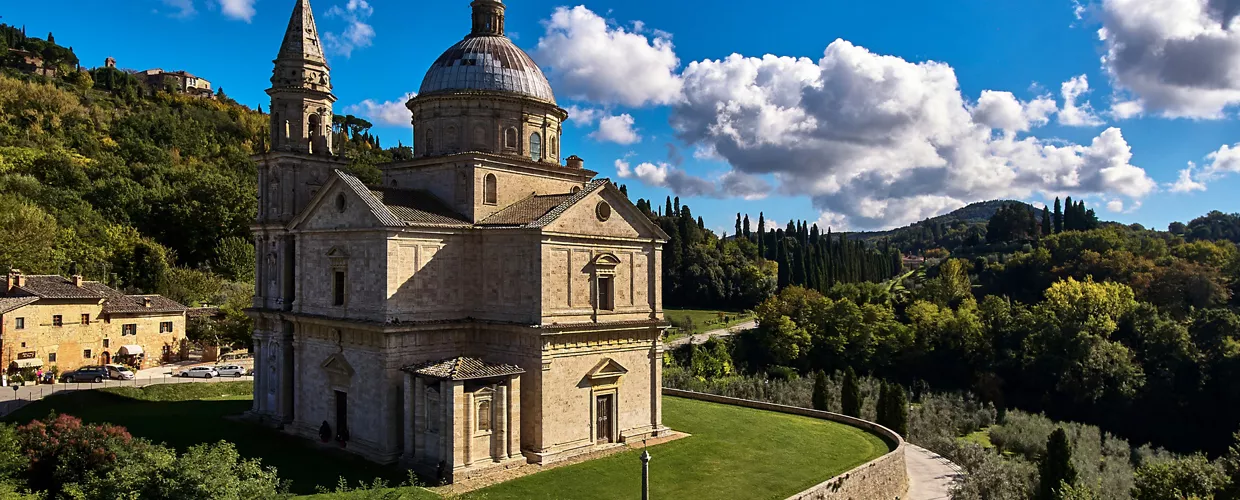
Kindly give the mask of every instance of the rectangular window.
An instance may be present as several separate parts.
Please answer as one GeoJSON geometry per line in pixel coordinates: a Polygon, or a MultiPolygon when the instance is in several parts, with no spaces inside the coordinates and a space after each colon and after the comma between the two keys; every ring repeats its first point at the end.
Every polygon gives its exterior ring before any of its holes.
{"type": "Polygon", "coordinates": [[[173,322],[170,321],[166,322],[160,322],[160,333],[169,333],[173,332],[173,322]]]}
{"type": "Polygon", "coordinates": [[[614,309],[614,297],[613,278],[610,276],[599,276],[597,280],[598,292],[598,308],[604,310],[610,310],[614,309]]]}
{"type": "Polygon", "coordinates": [[[333,305],[338,306],[343,306],[345,302],[345,271],[333,271],[333,305]]]}
{"type": "Polygon", "coordinates": [[[83,350],[83,355],[84,359],[90,359],[93,357],[92,354],[92,350],[88,349],[83,350]]]}
{"type": "Polygon", "coordinates": [[[81,316],[80,321],[81,325],[89,325],[90,323],[90,314],[81,314],[81,316]]]}
{"type": "Polygon", "coordinates": [[[136,324],[122,324],[122,336],[131,335],[136,335],[136,324]]]}
{"type": "Polygon", "coordinates": [[[23,317],[18,317],[16,318],[15,319],[15,329],[24,329],[25,327],[25,318],[23,317]]]}
{"type": "Polygon", "coordinates": [[[25,342],[21,342],[20,345],[20,347],[25,348],[27,345],[27,343],[25,342]]]}
{"type": "Polygon", "coordinates": [[[52,320],[53,326],[58,327],[59,327],[63,326],[63,322],[62,315],[54,315],[52,320]]]}
{"type": "Polygon", "coordinates": [[[491,402],[489,399],[485,399],[478,402],[477,407],[477,414],[476,419],[478,432],[491,432],[491,402]]]}
{"type": "Polygon", "coordinates": [[[48,359],[49,363],[53,363],[56,362],[57,358],[57,354],[55,353],[49,353],[48,355],[48,359]]]}
{"type": "Polygon", "coordinates": [[[105,338],[104,340],[103,338],[103,347],[105,348],[109,348],[110,346],[110,339],[105,338]]]}

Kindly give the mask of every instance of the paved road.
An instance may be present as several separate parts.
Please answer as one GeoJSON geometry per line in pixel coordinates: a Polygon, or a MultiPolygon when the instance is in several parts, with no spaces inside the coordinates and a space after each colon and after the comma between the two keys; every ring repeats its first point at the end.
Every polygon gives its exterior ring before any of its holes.
{"type": "Polygon", "coordinates": [[[946,500],[951,498],[950,489],[954,480],[962,474],[960,467],[938,454],[916,445],[906,444],[906,466],[910,482],[909,491],[907,496],[908,500],[946,500]]]}
{"type": "Polygon", "coordinates": [[[0,387],[0,415],[5,415],[32,402],[57,393],[122,386],[143,387],[149,385],[172,383],[196,383],[230,381],[253,381],[252,376],[212,378],[214,379],[183,378],[165,375],[161,376],[140,376],[132,380],[109,380],[99,383],[64,383],[0,387]]]}
{"type": "Polygon", "coordinates": [[[713,330],[698,334],[679,338],[667,343],[670,348],[674,348],[691,342],[694,344],[701,344],[713,337],[721,337],[731,335],[739,331],[756,328],[756,320],[750,320],[727,328],[713,330]]]}

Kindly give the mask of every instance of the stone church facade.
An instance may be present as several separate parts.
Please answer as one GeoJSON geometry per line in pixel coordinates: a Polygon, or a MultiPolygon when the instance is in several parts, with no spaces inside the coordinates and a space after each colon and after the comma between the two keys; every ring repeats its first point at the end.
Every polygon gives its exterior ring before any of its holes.
{"type": "Polygon", "coordinates": [[[504,36],[504,5],[496,0],[474,0],[471,33],[434,61],[416,96],[408,102],[414,133],[414,159],[381,166],[383,185],[366,185],[347,173],[332,147],[332,85],[308,0],[297,0],[271,76],[271,150],[257,155],[259,212],[253,227],[258,258],[254,317],[255,393],[252,415],[294,434],[335,444],[380,463],[398,462],[449,481],[520,463],[546,463],[666,432],[661,421],[662,344],[661,247],[668,237],[607,180],[597,178],[575,155],[562,159],[559,144],[566,112],[556,104],[550,85],[531,58],[504,36]]]}

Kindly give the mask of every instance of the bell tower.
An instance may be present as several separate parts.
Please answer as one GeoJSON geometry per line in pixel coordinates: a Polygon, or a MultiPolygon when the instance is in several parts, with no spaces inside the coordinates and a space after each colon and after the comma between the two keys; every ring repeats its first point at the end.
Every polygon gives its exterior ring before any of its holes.
{"type": "Polygon", "coordinates": [[[271,85],[267,92],[271,99],[271,142],[273,149],[319,155],[332,155],[332,106],[337,98],[331,93],[330,69],[324,56],[309,0],[297,0],[290,19],[279,51],[274,63],[271,85]]]}

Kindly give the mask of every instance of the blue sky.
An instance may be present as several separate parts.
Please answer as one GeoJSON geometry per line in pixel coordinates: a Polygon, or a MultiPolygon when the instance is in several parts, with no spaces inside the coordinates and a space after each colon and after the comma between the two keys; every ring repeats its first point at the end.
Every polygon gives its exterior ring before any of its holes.
{"type": "MultiPolygon", "coordinates": [[[[574,112],[561,149],[585,158],[588,167],[629,186],[631,196],[658,199],[676,193],[715,229],[731,232],[735,212],[766,213],[768,220],[804,219],[846,230],[899,226],[979,200],[1012,197],[1036,203],[1067,195],[1087,200],[1103,218],[1163,228],[1172,220],[1186,221],[1209,210],[1240,211],[1240,21],[1240,0],[1132,0],[1001,2],[979,0],[859,2],[827,1],[770,3],[760,12],[749,2],[592,1],[584,4],[509,0],[506,24],[510,36],[545,68],[561,106],[574,112]]],[[[4,2],[0,22],[27,26],[29,34],[55,33],[58,43],[73,46],[85,66],[99,65],[110,55],[124,68],[184,69],[206,78],[243,104],[265,106],[270,69],[294,0],[46,0],[39,2],[4,2]]],[[[469,31],[468,1],[312,0],[318,26],[328,48],[339,113],[349,112],[370,118],[385,146],[412,140],[398,102],[417,89],[430,62],[469,31]]]]}

